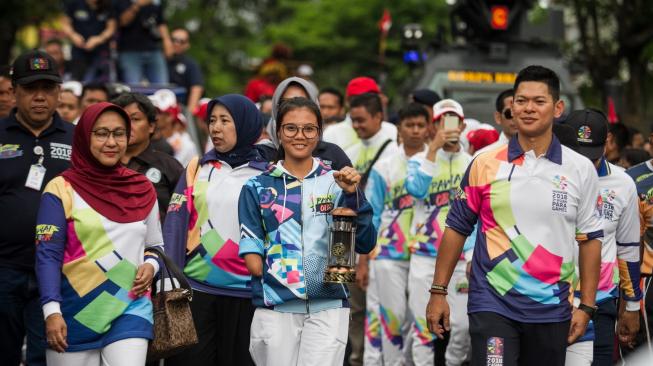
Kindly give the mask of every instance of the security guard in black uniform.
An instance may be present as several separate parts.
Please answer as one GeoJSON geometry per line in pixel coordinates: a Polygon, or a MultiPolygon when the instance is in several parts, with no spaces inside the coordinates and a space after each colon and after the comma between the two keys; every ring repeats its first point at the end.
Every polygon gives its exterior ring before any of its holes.
{"type": "Polygon", "coordinates": [[[0,222],[0,354],[2,358],[0,364],[16,366],[20,364],[23,340],[27,334],[27,365],[45,365],[45,327],[34,270],[35,256],[35,225],[42,191],[50,179],[54,178],[69,167],[74,126],[62,120],[56,111],[59,97],[61,80],[56,63],[47,53],[34,50],[20,55],[12,65],[11,80],[17,105],[6,118],[0,120],[0,207],[3,213],[0,222]]]}
{"type": "Polygon", "coordinates": [[[144,174],[153,184],[157,193],[161,223],[164,220],[170,198],[184,169],[178,161],[168,154],[154,149],[150,143],[150,139],[156,127],[156,109],[146,96],[136,93],[123,93],[111,102],[122,107],[131,118],[131,132],[127,151],[121,162],[129,168],[144,174]]]}

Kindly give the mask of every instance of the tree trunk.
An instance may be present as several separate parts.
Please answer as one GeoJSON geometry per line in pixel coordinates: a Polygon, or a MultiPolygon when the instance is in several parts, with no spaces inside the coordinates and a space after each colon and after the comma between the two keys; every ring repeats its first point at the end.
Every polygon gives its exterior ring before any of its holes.
{"type": "Polygon", "coordinates": [[[15,41],[15,37],[17,29],[14,23],[6,21],[4,22],[0,22],[0,65],[6,65],[10,64],[11,60],[11,51],[15,41]]]}
{"type": "Polygon", "coordinates": [[[645,116],[645,90],[644,90],[646,74],[646,64],[642,62],[639,54],[626,55],[630,76],[628,81],[625,85],[624,93],[625,98],[624,105],[625,107],[622,113],[623,122],[630,126],[636,127],[641,131],[649,130],[646,125],[643,116],[645,116]]]}

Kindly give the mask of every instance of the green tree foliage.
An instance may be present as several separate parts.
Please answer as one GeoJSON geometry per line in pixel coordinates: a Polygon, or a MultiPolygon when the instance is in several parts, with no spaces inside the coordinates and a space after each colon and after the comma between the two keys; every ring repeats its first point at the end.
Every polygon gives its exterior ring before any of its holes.
{"type": "Polygon", "coordinates": [[[314,79],[320,87],[329,85],[343,89],[349,79],[360,74],[378,78],[385,70],[387,74],[386,89],[391,95],[409,76],[409,69],[402,63],[400,48],[402,26],[407,23],[421,23],[425,32],[425,39],[433,38],[438,25],[448,25],[447,8],[443,0],[408,0],[391,2],[379,0],[313,0],[309,1],[291,0],[176,0],[169,3],[170,22],[172,26],[186,25],[190,20],[199,22],[198,30],[192,34],[192,54],[198,59],[206,74],[208,95],[215,95],[227,92],[241,92],[248,79],[254,75],[254,66],[250,60],[266,58],[273,44],[281,42],[293,48],[295,64],[302,62],[312,65],[315,71],[314,79]],[[391,12],[393,25],[388,36],[386,61],[381,65],[379,57],[380,30],[377,25],[385,7],[391,12]]]}
{"type": "Polygon", "coordinates": [[[648,68],[653,56],[653,24],[650,20],[653,16],[653,3],[649,0],[630,0],[626,1],[608,0],[563,0],[559,2],[567,6],[573,13],[579,33],[579,42],[574,48],[574,57],[585,65],[594,90],[600,90],[602,99],[605,100],[606,94],[605,83],[610,80],[621,80],[624,84],[624,95],[617,95],[618,99],[622,98],[621,109],[623,120],[631,124],[646,128],[645,116],[653,110],[647,110],[648,90],[653,82],[648,68]]]}
{"type": "Polygon", "coordinates": [[[57,0],[2,0],[0,3],[0,64],[9,64],[11,55],[11,49],[14,45],[17,30],[21,27],[32,24],[38,24],[53,17],[58,16],[61,5],[61,1],[57,0]]]}

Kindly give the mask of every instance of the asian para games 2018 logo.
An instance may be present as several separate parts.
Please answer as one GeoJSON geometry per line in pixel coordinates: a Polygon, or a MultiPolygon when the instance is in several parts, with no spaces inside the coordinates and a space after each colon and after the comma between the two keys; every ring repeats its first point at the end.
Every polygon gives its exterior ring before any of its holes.
{"type": "Polygon", "coordinates": [[[168,207],[167,211],[168,213],[173,212],[178,212],[181,207],[183,203],[187,201],[187,199],[186,195],[177,193],[174,193],[171,197],[168,207]]]}
{"type": "Polygon", "coordinates": [[[558,189],[565,191],[568,186],[568,182],[566,177],[561,175],[555,175],[552,181],[553,181],[554,186],[558,189]]]}
{"type": "Polygon", "coordinates": [[[590,138],[591,136],[591,130],[589,126],[582,126],[578,129],[577,134],[580,142],[592,142],[590,138]]]}

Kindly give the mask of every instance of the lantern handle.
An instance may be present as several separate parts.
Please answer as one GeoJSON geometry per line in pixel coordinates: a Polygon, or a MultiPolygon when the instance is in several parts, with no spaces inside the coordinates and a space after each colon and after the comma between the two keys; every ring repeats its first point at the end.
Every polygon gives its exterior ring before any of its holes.
{"type": "MultiPolygon", "coordinates": [[[[360,193],[359,189],[359,185],[360,184],[356,183],[353,185],[355,186],[356,202],[356,210],[358,211],[359,207],[360,209],[359,193],[360,193]]],[[[336,185],[335,179],[329,186],[327,190],[327,197],[331,192],[331,188],[332,188],[335,183],[336,185]]],[[[336,208],[337,202],[334,202],[334,206],[332,210],[336,208]]]]}

